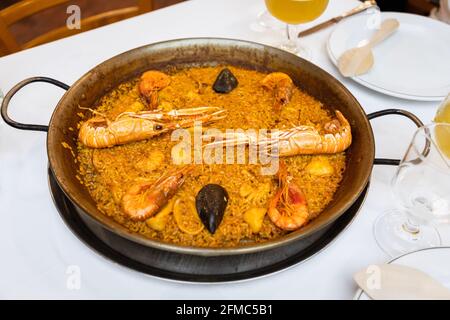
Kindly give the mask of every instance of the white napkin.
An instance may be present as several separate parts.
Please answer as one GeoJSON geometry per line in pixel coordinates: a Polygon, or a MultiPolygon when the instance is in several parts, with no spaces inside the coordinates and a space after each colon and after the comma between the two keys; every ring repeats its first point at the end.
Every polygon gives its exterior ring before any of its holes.
{"type": "Polygon", "coordinates": [[[361,289],[363,289],[368,296],[375,300],[395,300],[399,299],[414,300],[450,300],[450,290],[428,275],[421,271],[407,266],[392,264],[383,264],[381,265],[372,265],[365,269],[358,272],[354,275],[354,279],[361,289]]]}

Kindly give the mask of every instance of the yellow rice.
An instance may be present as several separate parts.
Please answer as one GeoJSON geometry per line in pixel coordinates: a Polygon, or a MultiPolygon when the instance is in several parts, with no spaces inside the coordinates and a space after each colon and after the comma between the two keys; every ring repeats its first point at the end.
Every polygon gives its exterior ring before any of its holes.
{"type": "MultiPolygon", "coordinates": [[[[215,234],[211,235],[205,228],[195,236],[181,231],[171,213],[168,217],[167,223],[162,231],[155,231],[145,222],[136,222],[127,218],[120,205],[122,196],[131,185],[140,179],[156,179],[164,173],[177,167],[171,162],[171,147],[176,143],[170,141],[170,132],[152,139],[104,149],[90,149],[79,143],[77,157],[81,179],[98,206],[99,210],[133,232],[140,233],[149,238],[187,246],[210,247],[229,247],[256,242],[260,242],[279,237],[287,233],[274,225],[266,214],[261,230],[254,234],[243,218],[244,212],[253,207],[267,207],[270,199],[276,191],[277,183],[273,176],[265,176],[260,174],[260,165],[217,164],[211,165],[197,165],[174,197],[195,197],[197,193],[205,184],[212,183],[218,184],[225,188],[229,195],[229,201],[223,220],[215,234]],[[148,171],[149,162],[156,154],[164,156],[162,164],[152,171],[148,171]],[[241,196],[239,190],[243,184],[250,186],[254,192],[247,198],[241,196]]],[[[293,125],[320,125],[334,118],[321,103],[298,88],[294,90],[291,102],[283,108],[281,116],[277,117],[272,110],[273,96],[261,87],[260,82],[266,74],[227,65],[239,81],[238,87],[228,94],[217,94],[212,89],[212,85],[222,67],[203,67],[171,71],[171,85],[159,92],[159,103],[161,108],[168,110],[204,106],[213,106],[227,109],[227,117],[210,126],[223,130],[232,128],[253,129],[289,128],[293,125]]],[[[345,152],[333,155],[325,155],[334,169],[334,175],[319,177],[308,174],[304,169],[314,156],[297,156],[285,158],[288,170],[295,178],[305,194],[312,219],[321,213],[332,199],[345,170],[345,152]]],[[[94,108],[111,119],[126,111],[140,111],[146,109],[139,96],[137,85],[138,78],[121,85],[102,98],[94,108]]],[[[89,112],[84,112],[85,119],[93,115],[89,112]]]]}

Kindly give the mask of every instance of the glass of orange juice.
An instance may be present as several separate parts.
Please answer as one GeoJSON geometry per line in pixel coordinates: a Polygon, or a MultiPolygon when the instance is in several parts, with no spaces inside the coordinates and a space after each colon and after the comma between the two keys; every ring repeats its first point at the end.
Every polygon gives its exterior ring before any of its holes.
{"type": "Polygon", "coordinates": [[[311,56],[307,48],[298,45],[296,40],[297,36],[291,33],[292,26],[313,21],[321,15],[325,10],[328,4],[328,0],[265,0],[265,3],[268,10],[274,17],[286,23],[286,39],[278,46],[283,49],[299,55],[307,59],[311,56]]]}

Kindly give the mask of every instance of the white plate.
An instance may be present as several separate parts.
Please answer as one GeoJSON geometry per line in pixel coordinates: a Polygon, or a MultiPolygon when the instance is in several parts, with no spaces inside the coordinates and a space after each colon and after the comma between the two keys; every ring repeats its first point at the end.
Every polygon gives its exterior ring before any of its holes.
{"type": "MultiPolygon", "coordinates": [[[[401,98],[425,101],[442,101],[450,91],[450,25],[422,16],[410,14],[390,12],[381,12],[381,21],[388,18],[396,18],[400,23],[399,29],[389,38],[373,49],[375,63],[372,69],[366,74],[351,78],[364,86],[385,94],[401,98]]],[[[328,53],[332,61],[336,66],[337,60],[344,51],[362,44],[363,41],[369,39],[374,32],[375,28],[369,28],[370,24],[369,16],[363,14],[342,21],[330,35],[327,45],[328,53]]]]}
{"type": "MultiPolygon", "coordinates": [[[[450,289],[450,247],[436,247],[432,248],[424,249],[409,253],[394,259],[389,262],[390,263],[413,267],[426,273],[446,287],[450,289]]],[[[360,300],[372,300],[360,288],[353,299],[360,300]]]]}

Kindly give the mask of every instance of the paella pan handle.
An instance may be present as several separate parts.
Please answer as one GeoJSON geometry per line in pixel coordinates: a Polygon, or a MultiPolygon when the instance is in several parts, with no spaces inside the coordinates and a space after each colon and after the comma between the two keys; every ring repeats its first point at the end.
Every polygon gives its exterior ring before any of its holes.
{"type": "MultiPolygon", "coordinates": [[[[367,116],[369,120],[371,120],[382,116],[389,115],[398,115],[406,117],[413,121],[414,123],[417,127],[421,127],[424,125],[420,119],[417,116],[410,112],[405,110],[399,109],[384,109],[386,110],[382,110],[368,114],[367,116]]],[[[374,164],[379,165],[390,165],[397,166],[400,164],[400,160],[396,159],[376,158],[375,157],[374,164]]]]}
{"type": "Polygon", "coordinates": [[[44,125],[26,124],[17,122],[11,119],[8,115],[8,110],[9,104],[13,96],[21,89],[31,83],[36,82],[43,82],[50,83],[59,87],[63,89],[67,90],[71,87],[57,80],[51,78],[45,77],[31,77],[20,82],[13,87],[5,96],[2,102],[1,107],[1,115],[5,122],[9,125],[15,128],[23,130],[42,131],[48,131],[48,126],[44,125]]]}

